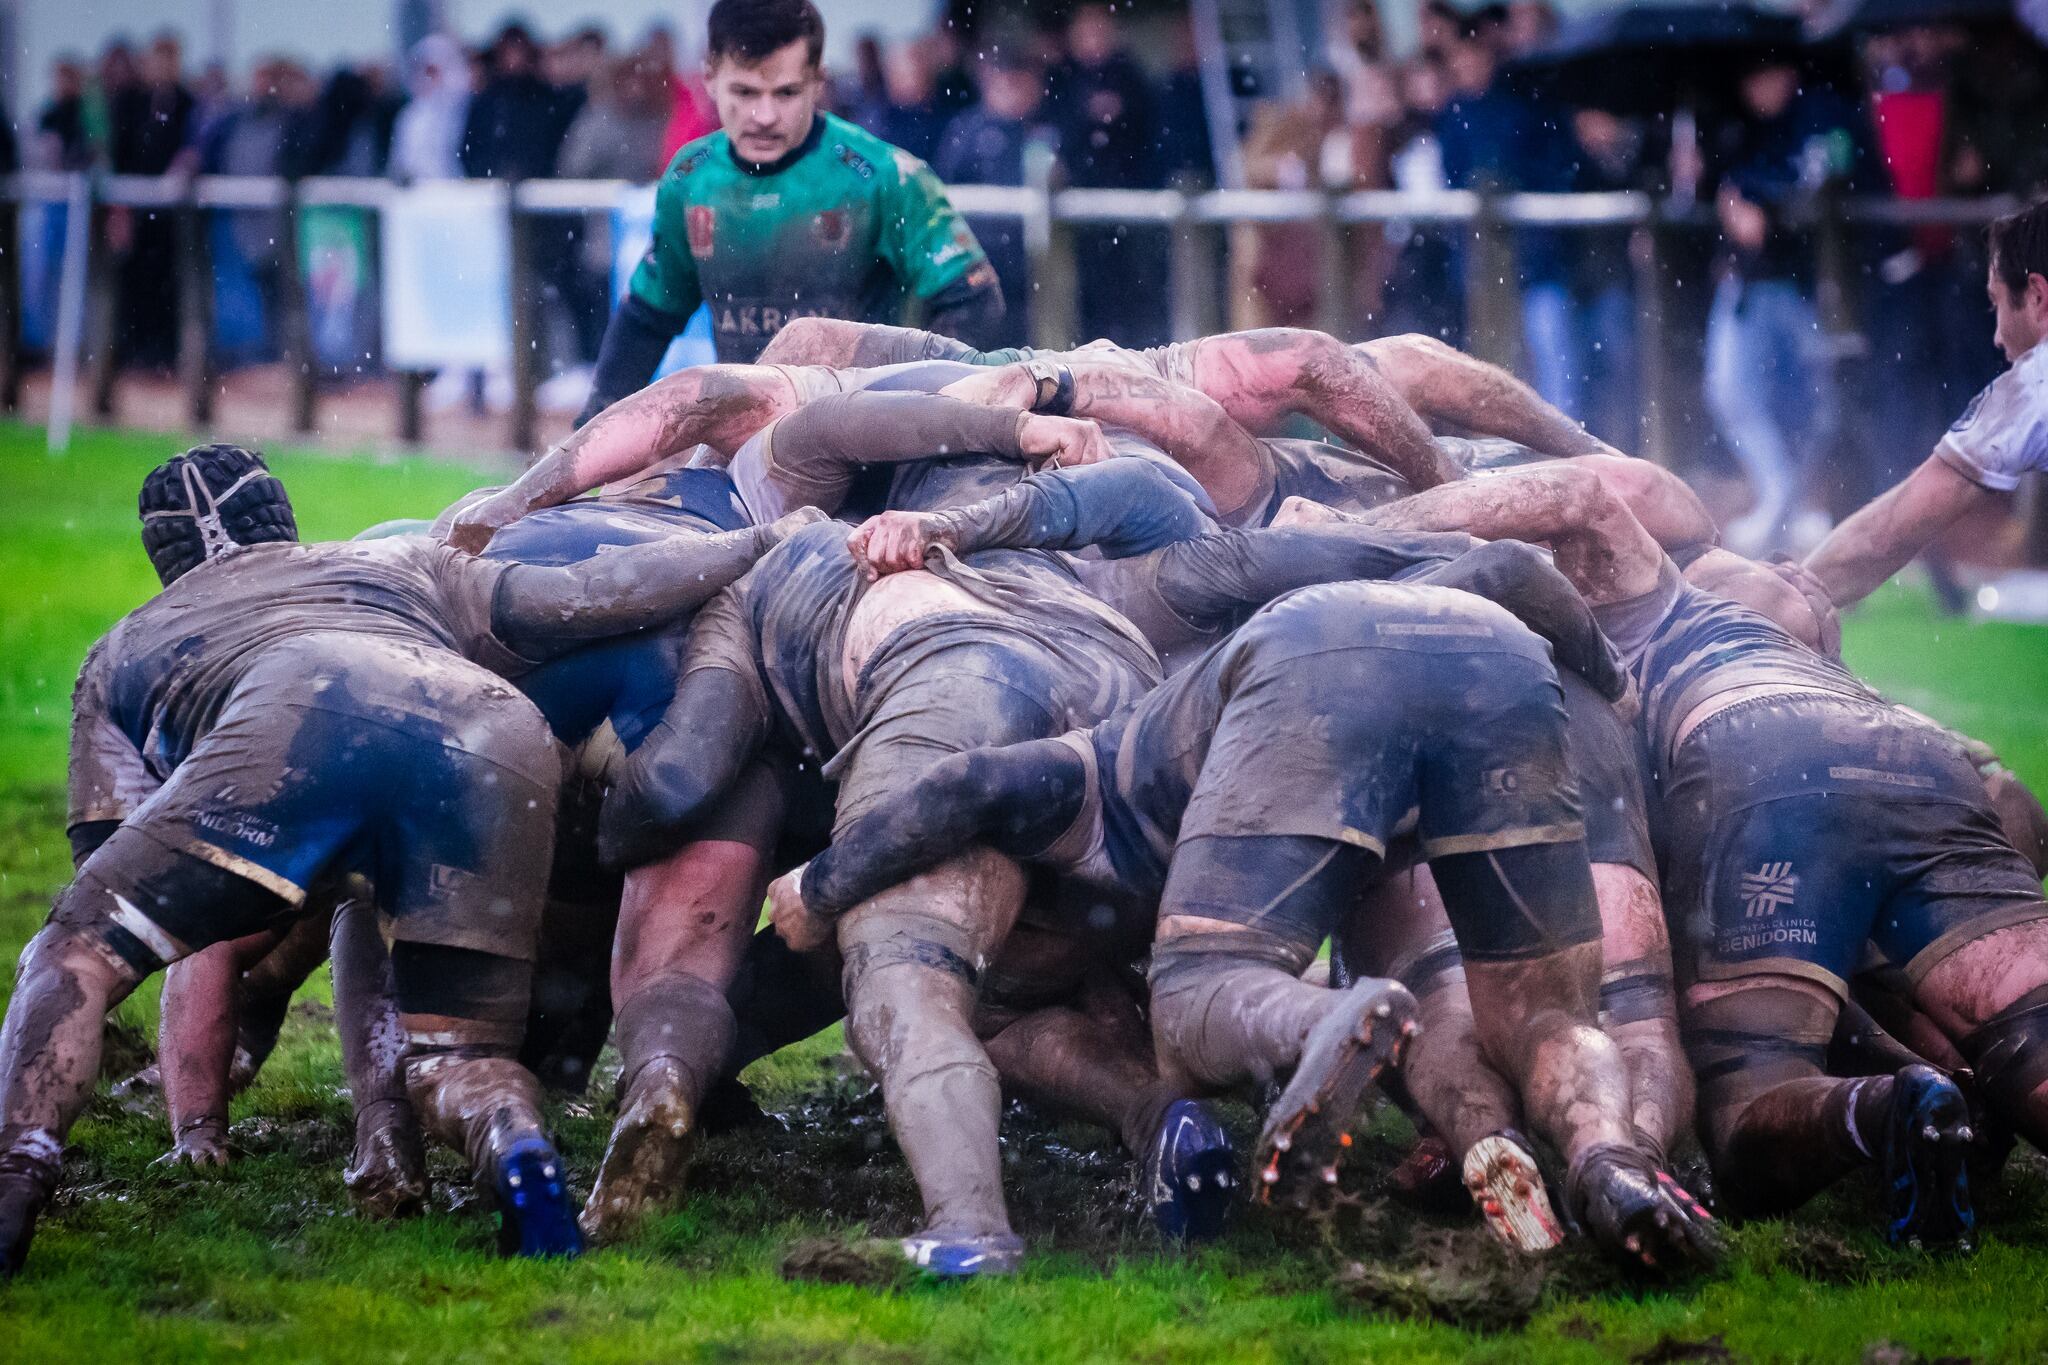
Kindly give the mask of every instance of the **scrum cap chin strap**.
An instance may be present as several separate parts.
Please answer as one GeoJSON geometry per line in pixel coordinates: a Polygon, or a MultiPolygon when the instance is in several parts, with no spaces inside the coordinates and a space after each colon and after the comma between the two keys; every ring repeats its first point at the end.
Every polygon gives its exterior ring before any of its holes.
{"type": "Polygon", "coordinates": [[[152,511],[142,515],[143,522],[171,518],[189,518],[194,521],[201,537],[203,558],[209,562],[243,547],[228,534],[223,521],[221,507],[246,485],[260,478],[273,477],[268,469],[259,465],[245,472],[226,489],[216,496],[192,463],[188,461],[178,468],[187,503],[185,508],[152,511]]]}

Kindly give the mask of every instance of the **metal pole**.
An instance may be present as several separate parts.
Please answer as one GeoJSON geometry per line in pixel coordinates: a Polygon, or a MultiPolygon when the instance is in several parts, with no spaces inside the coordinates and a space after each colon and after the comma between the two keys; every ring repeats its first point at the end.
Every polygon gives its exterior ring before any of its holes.
{"type": "Polygon", "coordinates": [[[188,424],[203,429],[213,421],[213,364],[214,321],[211,259],[207,213],[197,202],[196,185],[188,185],[186,198],[177,211],[180,287],[179,379],[187,395],[188,424]]]}
{"type": "Polygon", "coordinates": [[[1334,196],[1325,196],[1318,222],[1318,262],[1319,272],[1316,315],[1316,328],[1332,336],[1346,338],[1350,329],[1350,317],[1352,273],[1349,246],[1350,232],[1336,217],[1334,196]]]}
{"type": "Polygon", "coordinates": [[[280,279],[279,284],[280,314],[278,321],[282,356],[292,394],[292,431],[310,434],[316,427],[316,379],[311,337],[310,307],[300,252],[300,203],[297,185],[287,181],[279,214],[280,279]]]}
{"type": "Polygon", "coordinates": [[[419,445],[423,436],[422,402],[426,379],[425,373],[417,370],[405,370],[397,373],[398,425],[398,439],[406,445],[419,445]]]}
{"type": "MultiPolygon", "coordinates": [[[[90,338],[89,386],[91,410],[99,418],[110,419],[114,412],[114,391],[120,348],[119,335],[121,319],[119,278],[127,259],[110,246],[98,269],[87,272],[86,333],[90,338]]],[[[96,206],[88,200],[87,210],[95,234],[105,238],[113,213],[132,213],[132,210],[96,206]]],[[[90,249],[79,258],[88,262],[90,249]]]]}
{"type": "Polygon", "coordinates": [[[509,439],[513,449],[525,454],[535,449],[539,350],[539,293],[534,260],[534,225],[530,216],[519,211],[517,184],[508,187],[506,201],[509,226],[509,275],[511,299],[511,356],[512,402],[509,420],[509,439]]]}
{"type": "Polygon", "coordinates": [[[83,340],[93,205],[89,177],[81,172],[70,177],[54,351],[50,413],[47,431],[47,449],[52,453],[63,453],[68,447],[75,406],[83,340]]]}
{"type": "Polygon", "coordinates": [[[0,410],[13,411],[18,407],[20,386],[20,341],[22,310],[21,298],[19,201],[10,198],[0,203],[0,410]]]}
{"type": "Polygon", "coordinates": [[[1470,227],[1465,272],[1466,314],[1466,347],[1472,354],[1509,370],[1518,370],[1521,354],[1519,294],[1513,237],[1502,219],[1495,194],[1483,191],[1470,227]]]}
{"type": "Polygon", "coordinates": [[[1636,453],[1667,469],[1673,466],[1676,456],[1675,410],[1675,378],[1670,335],[1670,308],[1666,272],[1670,260],[1669,229],[1654,208],[1641,231],[1641,251],[1632,253],[1635,271],[1633,300],[1637,315],[1637,349],[1638,383],[1641,400],[1636,453]]]}

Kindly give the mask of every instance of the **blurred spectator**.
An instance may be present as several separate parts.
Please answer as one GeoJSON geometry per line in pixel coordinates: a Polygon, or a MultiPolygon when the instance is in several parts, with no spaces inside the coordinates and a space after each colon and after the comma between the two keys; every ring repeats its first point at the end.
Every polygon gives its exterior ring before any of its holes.
{"type": "Polygon", "coordinates": [[[140,82],[140,70],[128,40],[118,36],[105,43],[99,60],[96,81],[87,94],[86,108],[88,136],[94,146],[103,150],[109,147],[112,138],[113,106],[140,82]]]}
{"type": "Polygon", "coordinates": [[[1720,438],[1743,469],[1754,500],[1751,509],[1726,529],[1730,547],[1752,556],[1784,543],[1787,518],[1802,508],[1809,464],[1830,448],[1841,419],[1835,366],[1815,303],[1811,234],[1788,221],[1788,214],[1829,184],[1856,185],[1866,146],[1857,111],[1823,89],[1802,85],[1799,69],[1789,57],[1768,58],[1740,80],[1738,110],[1713,131],[1712,162],[1721,171],[1717,205],[1724,248],[1707,330],[1705,392],[1720,438]]]}
{"type": "Polygon", "coordinates": [[[1464,39],[1464,19],[1461,11],[1446,0],[1426,0],[1419,13],[1419,54],[1425,59],[1441,63],[1447,61],[1452,47],[1464,39]]]}
{"type": "Polygon", "coordinates": [[[931,162],[955,111],[939,102],[936,63],[941,54],[933,39],[928,37],[899,45],[887,58],[886,69],[888,103],[879,136],[924,161],[931,162]]]}
{"type": "Polygon", "coordinates": [[[2048,189],[2048,138],[2040,134],[2048,125],[2048,49],[2013,25],[2002,25],[1980,30],[1966,51],[1950,65],[1949,110],[1954,123],[1948,138],[1952,159],[1949,171],[1952,187],[1961,192],[2009,193],[2026,200],[2048,189]]]}
{"type": "Polygon", "coordinates": [[[854,74],[838,95],[843,116],[877,136],[883,136],[890,103],[886,65],[881,39],[870,31],[857,36],[855,48],[854,74]]]}
{"type": "MultiPolygon", "coordinates": [[[[1348,188],[1354,170],[1343,106],[1343,87],[1334,73],[1322,71],[1311,77],[1307,99],[1295,105],[1268,103],[1258,106],[1243,152],[1247,185],[1256,189],[1348,188]]],[[[1310,326],[1315,321],[1323,276],[1337,264],[1323,259],[1322,228],[1312,221],[1257,224],[1252,234],[1256,249],[1250,280],[1264,308],[1259,325],[1310,326]]]]}
{"type": "Polygon", "coordinates": [[[395,118],[388,168],[392,177],[404,181],[460,178],[464,172],[461,153],[471,97],[471,76],[468,55],[452,38],[434,33],[418,42],[409,55],[408,99],[395,118]]]}
{"type": "MultiPolygon", "coordinates": [[[[1156,99],[1149,79],[1125,50],[1114,14],[1106,3],[1086,3],[1076,9],[1067,27],[1067,59],[1049,76],[1050,115],[1058,129],[1066,173],[1075,187],[1153,188],[1158,186],[1156,99]]],[[[1074,234],[1080,329],[1085,340],[1104,336],[1128,346],[1154,345],[1166,341],[1168,236],[1164,228],[1091,225],[1077,228],[1074,234]]]]}
{"type": "Polygon", "coordinates": [[[591,84],[589,98],[569,128],[558,156],[557,169],[562,177],[580,179],[624,179],[640,185],[655,182],[665,168],[664,137],[672,113],[667,82],[645,53],[608,61],[591,84]]]}
{"type": "MultiPolygon", "coordinates": [[[[933,100],[948,120],[979,103],[980,93],[962,44],[962,28],[949,17],[946,22],[917,42],[924,50],[925,58],[932,72],[933,100]]],[[[963,6],[971,17],[973,0],[964,0],[963,6]]]]}
{"type": "MultiPolygon", "coordinates": [[[[1458,257],[1448,232],[1394,222],[1385,229],[1389,246],[1398,252],[1388,276],[1383,332],[1419,332],[1457,345],[1463,338],[1462,290],[1457,274],[1458,257]]],[[[1436,129],[1451,101],[1451,82],[1445,63],[1425,52],[1402,69],[1398,80],[1406,116],[1389,131],[1388,173],[1395,189],[1408,193],[1433,193],[1449,187],[1442,144],[1436,129]]]]}
{"type": "Polygon", "coordinates": [[[1158,96],[1158,173],[1167,183],[1214,184],[1216,171],[1192,23],[1186,16],[1176,17],[1171,28],[1170,65],[1158,96]]]}
{"type": "Polygon", "coordinates": [[[549,47],[543,61],[543,77],[560,91],[586,91],[604,68],[608,59],[608,39],[604,30],[596,25],[586,25],[549,47]]]}
{"type": "Polygon", "coordinates": [[[716,130],[719,126],[716,112],[701,75],[692,65],[687,71],[678,56],[672,31],[665,26],[657,25],[649,30],[641,49],[641,55],[648,65],[651,79],[667,91],[669,117],[663,139],[661,160],[665,167],[683,146],[716,130]]]}
{"type": "Polygon", "coordinates": [[[541,52],[530,31],[517,22],[503,27],[487,53],[487,79],[470,102],[461,153],[462,166],[469,176],[515,180],[552,175],[558,148],[580,96],[559,91],[542,79],[541,52]]]}
{"type": "MultiPolygon", "coordinates": [[[[199,169],[206,173],[245,176],[301,175],[308,168],[317,131],[313,81],[303,68],[286,58],[270,57],[259,61],[251,75],[248,97],[232,105],[210,124],[198,149],[199,169]]],[[[243,208],[218,217],[216,233],[225,233],[225,243],[245,266],[256,287],[269,334],[274,336],[286,276],[282,247],[286,239],[280,211],[243,208]]]]}
{"type": "Polygon", "coordinates": [[[95,152],[89,132],[86,93],[86,73],[82,59],[70,54],[58,57],[52,68],[50,97],[36,118],[36,140],[29,157],[30,164],[37,169],[71,171],[89,169],[95,152]]]}
{"type": "MultiPolygon", "coordinates": [[[[944,182],[1020,186],[1029,182],[1032,157],[1053,158],[1058,135],[1041,117],[1043,71],[1029,50],[1017,44],[993,44],[981,72],[979,105],[954,118],[934,159],[933,168],[944,182]]],[[[1021,219],[1010,216],[968,215],[968,222],[997,271],[1006,307],[1000,344],[1025,344],[1030,338],[1031,271],[1021,219]]]]}
{"type": "Polygon", "coordinates": [[[382,176],[388,162],[400,103],[389,90],[387,73],[384,67],[372,65],[357,69],[344,66],[335,70],[319,93],[313,112],[313,130],[307,161],[308,174],[346,176],[382,176]]]}
{"type": "MultiPolygon", "coordinates": [[[[175,360],[179,310],[176,270],[176,227],[170,215],[159,210],[114,210],[107,217],[107,240],[120,259],[115,349],[127,362],[167,370],[175,360]]],[[[186,153],[194,131],[195,100],[183,83],[181,44],[175,35],[165,32],[153,39],[143,61],[140,81],[115,92],[109,100],[111,170],[121,174],[160,175],[172,170],[186,153]]]]}

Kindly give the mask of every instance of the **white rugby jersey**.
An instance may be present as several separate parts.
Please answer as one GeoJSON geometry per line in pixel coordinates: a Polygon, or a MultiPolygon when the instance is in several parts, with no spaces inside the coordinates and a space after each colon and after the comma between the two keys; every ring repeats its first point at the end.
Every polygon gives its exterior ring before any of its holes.
{"type": "Polygon", "coordinates": [[[1996,491],[2012,491],[2025,473],[2048,470],[2048,342],[2037,344],[1979,393],[1937,445],[1934,453],[1974,483],[1996,491]]]}

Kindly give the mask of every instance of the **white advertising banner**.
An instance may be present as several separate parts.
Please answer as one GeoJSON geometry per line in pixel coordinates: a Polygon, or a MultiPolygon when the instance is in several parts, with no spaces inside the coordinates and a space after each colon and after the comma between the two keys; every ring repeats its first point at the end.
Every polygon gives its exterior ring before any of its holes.
{"type": "Polygon", "coordinates": [[[428,370],[449,367],[487,368],[506,365],[511,354],[510,251],[506,185],[499,182],[422,183],[394,193],[382,210],[381,234],[384,361],[393,369],[428,370]]]}

